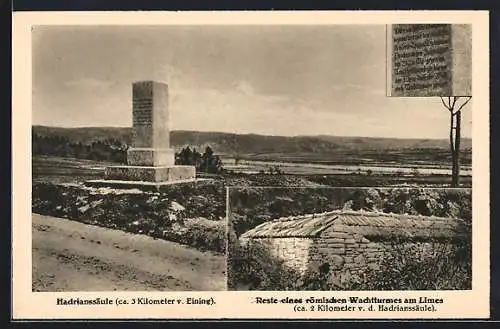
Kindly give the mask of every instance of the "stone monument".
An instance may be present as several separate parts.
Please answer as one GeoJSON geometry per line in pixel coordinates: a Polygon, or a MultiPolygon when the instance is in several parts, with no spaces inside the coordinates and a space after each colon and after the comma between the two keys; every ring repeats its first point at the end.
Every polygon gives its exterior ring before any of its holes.
{"type": "Polygon", "coordinates": [[[152,81],[142,81],[133,83],[132,89],[133,99],[132,109],[133,113],[133,141],[127,152],[127,165],[111,166],[105,168],[105,180],[87,181],[88,185],[114,186],[124,185],[135,186],[139,185],[159,187],[163,185],[194,181],[196,177],[195,166],[175,165],[175,150],[170,148],[168,96],[168,84],[152,81]]]}
{"type": "Polygon", "coordinates": [[[388,96],[399,97],[424,97],[471,96],[472,74],[472,32],[471,25],[461,24],[396,24],[388,27],[387,45],[388,45],[387,58],[388,96]]]}

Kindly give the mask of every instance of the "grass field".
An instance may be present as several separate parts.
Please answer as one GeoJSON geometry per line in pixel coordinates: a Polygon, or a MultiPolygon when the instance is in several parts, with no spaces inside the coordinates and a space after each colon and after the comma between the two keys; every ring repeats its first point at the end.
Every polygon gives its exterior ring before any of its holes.
{"type": "MultiPolygon", "coordinates": [[[[207,175],[216,180],[223,181],[227,186],[242,185],[271,185],[280,186],[299,185],[352,186],[401,186],[411,185],[441,187],[448,187],[451,181],[451,177],[447,168],[429,165],[424,168],[387,166],[366,166],[334,165],[311,163],[301,163],[240,160],[238,165],[234,165],[234,158],[224,158],[225,172],[219,175],[207,175]],[[269,173],[277,168],[281,171],[279,175],[269,173]]],[[[104,177],[104,168],[109,165],[116,165],[116,163],[68,158],[45,156],[37,156],[32,158],[33,182],[72,183],[76,183],[104,177]]],[[[472,183],[472,177],[470,168],[463,166],[461,181],[461,187],[470,187],[472,183]]]]}
{"type": "MultiPolygon", "coordinates": [[[[337,165],[362,166],[390,166],[429,168],[438,168],[449,167],[451,163],[451,156],[449,150],[440,148],[420,149],[413,149],[365,149],[361,150],[343,149],[337,149],[333,151],[325,153],[317,152],[293,152],[285,153],[273,152],[246,154],[240,154],[240,159],[262,161],[279,161],[299,163],[307,163],[337,165]]],[[[472,162],[472,154],[471,149],[465,149],[461,151],[461,163],[466,167],[470,167],[472,162]]]]}
{"type": "Polygon", "coordinates": [[[108,165],[117,165],[115,164],[97,161],[69,158],[45,156],[37,156],[32,158],[32,173],[34,182],[41,181],[46,181],[56,183],[75,183],[87,180],[100,178],[104,177],[104,168],[108,165]]]}
{"type": "MultiPolygon", "coordinates": [[[[369,171],[373,173],[399,176],[407,174],[418,175],[449,175],[451,171],[450,167],[442,165],[432,164],[419,165],[415,163],[411,165],[401,165],[394,163],[375,163],[360,165],[339,164],[317,163],[298,162],[251,160],[239,160],[237,166],[233,158],[225,159],[225,169],[237,172],[248,173],[256,173],[269,171],[271,167],[276,167],[284,173],[301,175],[308,174],[317,174],[321,175],[336,174],[363,174],[369,171]]],[[[472,172],[471,168],[466,166],[462,166],[461,171],[461,176],[471,176],[472,172]]]]}

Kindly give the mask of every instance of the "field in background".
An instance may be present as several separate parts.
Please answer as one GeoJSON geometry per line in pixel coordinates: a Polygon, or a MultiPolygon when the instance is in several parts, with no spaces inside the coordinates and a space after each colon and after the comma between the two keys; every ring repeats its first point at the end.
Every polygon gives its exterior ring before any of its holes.
{"type": "MultiPolygon", "coordinates": [[[[334,174],[365,174],[369,172],[373,174],[381,174],[398,176],[407,175],[450,175],[451,171],[451,166],[435,164],[420,164],[415,163],[411,164],[383,163],[378,163],[374,161],[365,161],[365,164],[336,164],[330,161],[319,162],[307,162],[306,158],[294,157],[292,162],[286,161],[287,157],[283,157],[282,161],[264,160],[251,160],[260,156],[242,156],[242,160],[238,160],[237,165],[235,159],[230,157],[223,157],[224,168],[231,171],[245,173],[253,173],[268,172],[270,168],[276,167],[284,173],[291,174],[319,174],[323,175],[334,174]]],[[[461,176],[472,176],[472,168],[469,166],[461,166],[461,176]]],[[[272,156],[265,156],[270,159],[272,156]]]]}
{"type": "MultiPolygon", "coordinates": [[[[356,186],[399,185],[410,184],[446,187],[451,183],[451,157],[448,139],[406,139],[365,137],[313,136],[268,136],[252,134],[240,134],[216,132],[172,131],[170,135],[171,146],[178,151],[186,147],[202,152],[208,145],[222,160],[225,172],[215,178],[224,179],[227,184],[232,185],[246,179],[264,184],[280,186],[279,181],[270,175],[286,175],[286,184],[307,180],[315,184],[338,186],[356,186]]],[[[111,127],[62,128],[55,127],[33,126],[33,178],[38,179],[46,175],[57,181],[71,181],[71,176],[86,178],[102,177],[106,165],[126,162],[126,151],[132,140],[132,129],[111,127]]],[[[461,142],[461,187],[471,187],[472,139],[463,138],[461,142]]]]}
{"type": "MultiPolygon", "coordinates": [[[[427,168],[426,170],[411,168],[377,167],[343,166],[302,163],[292,163],[240,160],[238,165],[234,165],[234,158],[223,159],[225,172],[221,174],[198,174],[199,177],[209,177],[223,182],[229,186],[241,185],[274,186],[387,186],[402,186],[413,185],[435,187],[448,187],[451,181],[451,177],[447,169],[437,168],[427,168]]],[[[33,182],[70,183],[76,183],[91,179],[104,178],[104,168],[108,165],[117,165],[115,163],[80,159],[46,156],[33,156],[32,161],[33,182]]],[[[462,173],[461,187],[470,187],[472,183],[472,176],[466,171],[462,173]]]]}
{"type": "MultiPolygon", "coordinates": [[[[365,137],[313,136],[270,136],[251,134],[240,134],[216,132],[172,131],[170,135],[171,146],[178,151],[188,146],[202,152],[208,145],[219,155],[257,161],[277,161],[336,165],[373,166],[398,166],[409,167],[448,166],[452,163],[448,139],[406,139],[365,137]]],[[[124,161],[125,151],[132,141],[132,128],[100,127],[68,128],[33,126],[33,155],[46,155],[118,161],[124,161]]],[[[463,138],[461,142],[461,163],[466,167],[471,165],[472,157],[472,139],[463,138]]]]}

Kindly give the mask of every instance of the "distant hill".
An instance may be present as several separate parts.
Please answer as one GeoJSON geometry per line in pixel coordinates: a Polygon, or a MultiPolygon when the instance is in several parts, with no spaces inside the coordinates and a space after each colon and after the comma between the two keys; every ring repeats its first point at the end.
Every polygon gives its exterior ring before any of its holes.
{"type": "MultiPolygon", "coordinates": [[[[392,150],[415,149],[449,149],[449,139],[409,139],[387,138],[365,137],[342,137],[321,135],[316,137],[326,141],[331,141],[351,149],[366,150],[392,150]]],[[[472,149],[472,140],[469,138],[461,138],[461,148],[464,149],[472,149]]]]}
{"type": "MultiPolygon", "coordinates": [[[[327,153],[339,151],[369,151],[424,149],[439,149],[445,151],[449,149],[449,141],[445,139],[407,139],[360,137],[342,137],[325,135],[292,137],[288,136],[269,136],[253,134],[238,134],[218,132],[174,131],[171,134],[171,146],[177,149],[187,146],[203,149],[209,144],[218,154],[257,154],[278,152],[286,154],[307,153],[327,153]]],[[[65,138],[72,142],[86,144],[111,138],[119,140],[129,145],[132,140],[132,128],[102,127],[68,128],[41,126],[32,126],[33,134],[44,137],[52,137],[57,136],[65,138]]],[[[471,139],[462,139],[461,150],[472,149],[471,139]]]]}
{"type": "Polygon", "coordinates": [[[35,126],[32,127],[32,133],[40,136],[41,137],[53,137],[57,136],[67,138],[70,142],[86,144],[89,144],[95,141],[100,141],[111,138],[116,139],[128,144],[132,141],[132,128],[110,127],[95,127],[73,128],[68,128],[44,126],[35,126]]]}

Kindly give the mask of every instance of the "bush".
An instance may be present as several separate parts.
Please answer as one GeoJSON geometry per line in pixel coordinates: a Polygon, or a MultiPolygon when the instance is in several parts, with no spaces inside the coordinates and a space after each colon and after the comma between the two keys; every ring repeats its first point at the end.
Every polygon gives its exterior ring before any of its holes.
{"type": "Polygon", "coordinates": [[[228,290],[298,290],[300,283],[300,275],[294,270],[286,266],[283,261],[269,254],[268,250],[262,246],[251,244],[246,246],[234,245],[232,246],[228,256],[228,290]]]}
{"type": "Polygon", "coordinates": [[[470,189],[452,189],[400,188],[345,188],[341,189],[331,188],[309,188],[305,187],[295,188],[270,188],[244,187],[230,189],[229,205],[235,231],[238,235],[262,223],[276,218],[344,209],[351,210],[379,211],[389,213],[460,218],[470,222],[472,216],[471,208],[472,202],[470,189]]]}
{"type": "Polygon", "coordinates": [[[198,187],[186,186],[173,188],[164,193],[143,192],[123,194],[112,193],[102,194],[96,189],[85,189],[80,186],[65,186],[46,183],[34,183],[32,195],[32,211],[44,215],[66,218],[89,224],[135,233],[144,234],[157,238],[167,239],[204,250],[211,250],[217,252],[225,252],[226,246],[225,242],[226,222],[220,219],[225,219],[225,190],[219,186],[202,186],[198,187]],[[181,205],[186,209],[179,211],[171,208],[173,200],[181,205]],[[207,215],[208,219],[203,219],[203,215],[207,215]]]}
{"type": "Polygon", "coordinates": [[[220,156],[215,155],[211,147],[207,146],[203,154],[197,152],[195,148],[192,150],[188,147],[182,149],[179,153],[175,153],[175,163],[178,165],[190,165],[195,166],[196,170],[199,171],[209,173],[219,173],[223,171],[223,165],[220,156]]]}
{"type": "Polygon", "coordinates": [[[345,289],[354,290],[464,290],[471,289],[472,277],[471,254],[470,241],[465,241],[460,244],[433,243],[431,247],[433,251],[429,255],[416,245],[402,245],[394,247],[393,251],[381,262],[379,271],[374,269],[364,273],[362,277],[352,280],[345,289]]]}
{"type": "Polygon", "coordinates": [[[163,237],[168,240],[191,246],[203,251],[208,250],[220,253],[226,253],[226,221],[221,221],[215,222],[201,218],[185,220],[182,226],[180,225],[175,225],[170,229],[163,232],[163,237]]]}
{"type": "Polygon", "coordinates": [[[358,276],[347,276],[344,283],[339,276],[345,276],[344,272],[338,272],[328,273],[328,269],[324,270],[311,267],[302,275],[285,265],[283,261],[271,256],[266,248],[259,245],[241,246],[233,246],[229,255],[228,287],[233,290],[315,290],[319,291],[338,290],[392,290],[464,290],[471,289],[471,265],[470,244],[466,243],[456,245],[439,243],[432,245],[433,253],[426,255],[418,245],[402,246],[397,247],[384,258],[378,269],[370,269],[358,276]]]}

